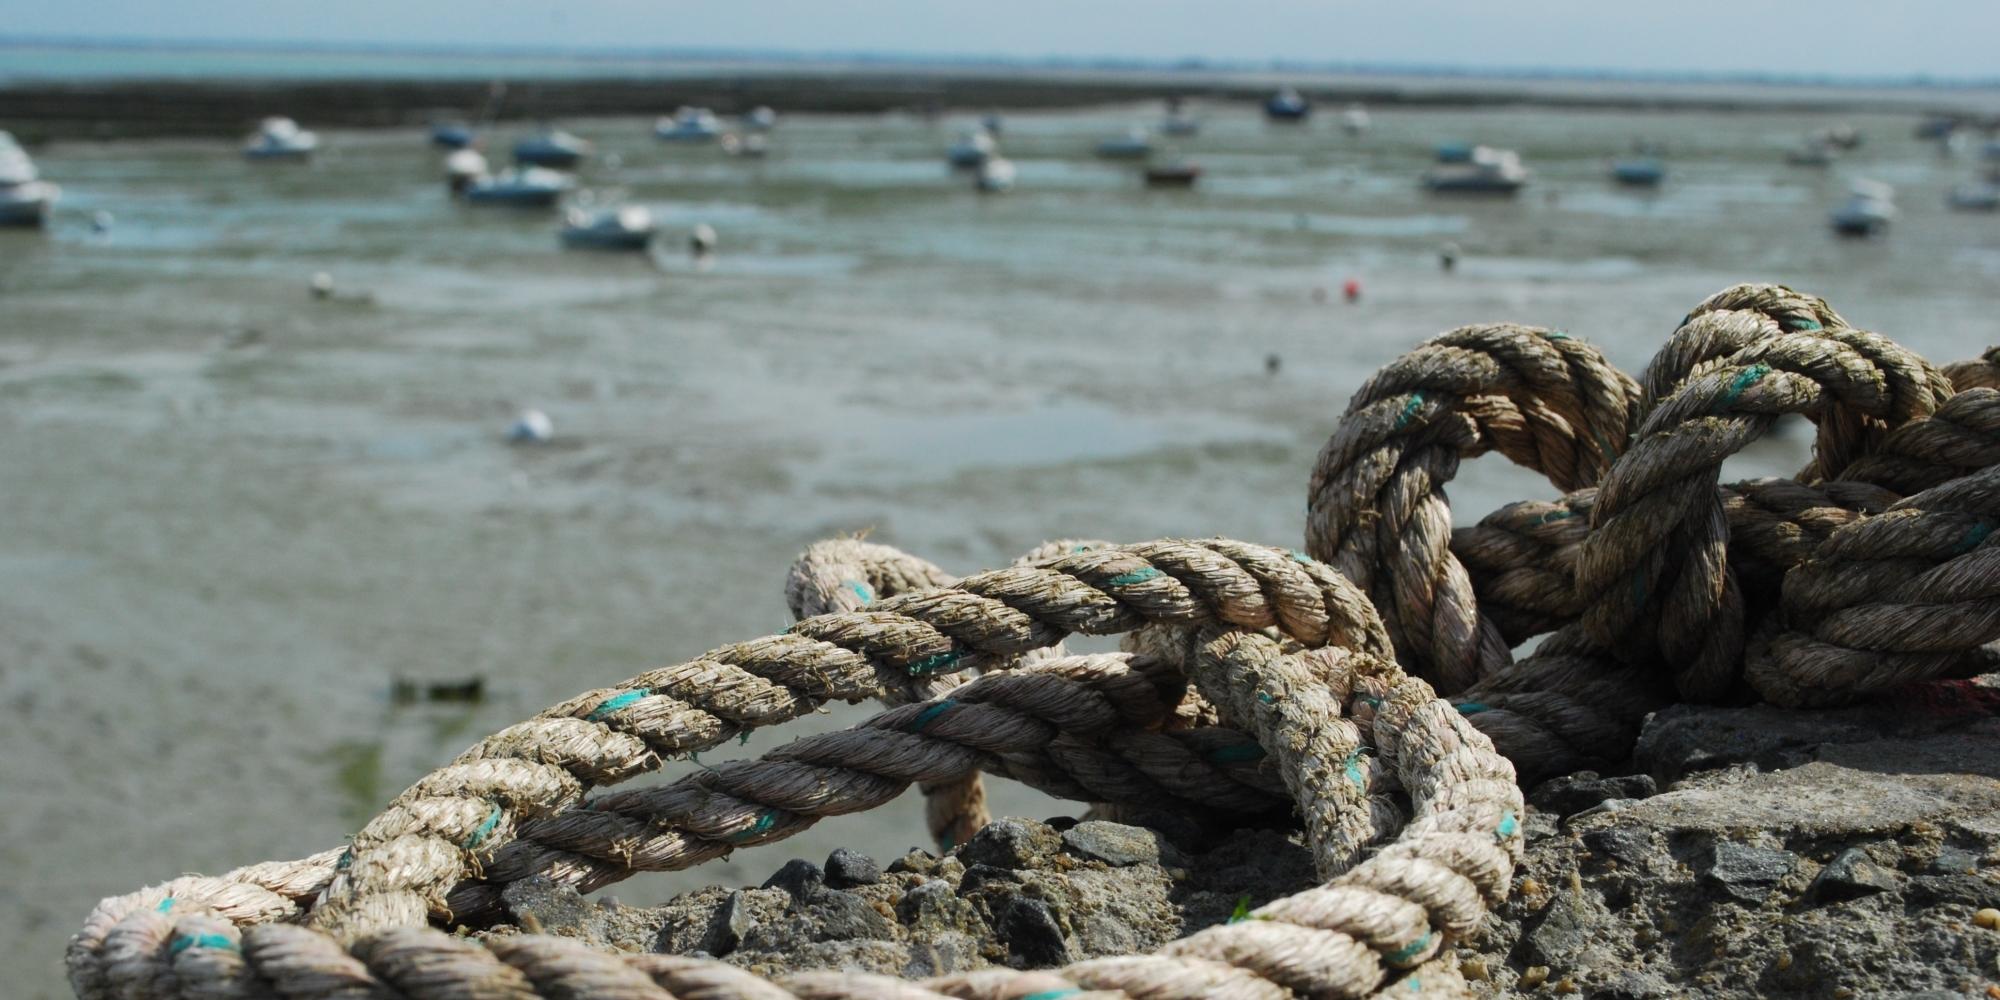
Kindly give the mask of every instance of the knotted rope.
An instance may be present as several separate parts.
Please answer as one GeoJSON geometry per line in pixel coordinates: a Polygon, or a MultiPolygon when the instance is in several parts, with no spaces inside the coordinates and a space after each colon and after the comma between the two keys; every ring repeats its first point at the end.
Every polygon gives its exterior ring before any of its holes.
{"type": "Polygon", "coordinates": [[[486,739],[401,794],[343,850],[172,882],[102,902],[70,946],[71,981],[80,998],[319,998],[1026,997],[1098,992],[1137,997],[1462,996],[1448,949],[1505,896],[1520,847],[1517,779],[1626,757],[1644,714],[1669,700],[1757,696],[1785,705],[1829,704],[1992,668],[2000,618],[2000,350],[1941,372],[1879,335],[1853,329],[1821,300],[1773,285],[1742,285],[1720,292],[1688,315],[1640,380],[1624,376],[1581,340],[1526,326],[1472,326],[1435,339],[1370,379],[1321,453],[1309,492],[1308,556],[1236,542],[1051,543],[1013,567],[960,579],[895,550],[845,539],[808,549],[787,581],[793,628],[585,693],[486,739]],[[977,775],[984,770],[1078,799],[1238,811],[1298,810],[1324,884],[1141,956],[1097,959],[1052,970],[987,970],[917,982],[817,971],[767,980],[719,962],[660,955],[608,956],[560,938],[498,933],[473,941],[425,925],[495,918],[500,888],[534,874],[589,890],[640,871],[683,867],[887,801],[915,781],[931,791],[933,831],[958,839],[983,817],[977,775]],[[868,722],[646,789],[592,794],[749,730],[790,720],[832,699],[891,703],[868,722]],[[1444,489],[1461,459],[1490,449],[1543,473],[1566,497],[1514,505],[1452,533],[1444,489]],[[1721,462],[1792,412],[1817,423],[1814,460],[1797,477],[1718,486],[1721,462]],[[1047,652],[1067,634],[1127,634],[1126,653],[1078,657],[1047,652]],[[1512,662],[1512,647],[1548,632],[1536,655],[1512,662]]]}

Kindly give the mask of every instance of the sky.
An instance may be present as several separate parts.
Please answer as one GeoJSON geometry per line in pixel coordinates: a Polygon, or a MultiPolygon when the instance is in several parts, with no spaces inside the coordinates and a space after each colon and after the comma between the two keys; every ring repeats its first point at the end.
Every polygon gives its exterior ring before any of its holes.
{"type": "Polygon", "coordinates": [[[1049,57],[1328,63],[1510,69],[1601,69],[1627,72],[1877,77],[2000,78],[2000,0],[1651,0],[1399,0],[985,0],[401,0],[71,0],[0,0],[0,35],[22,38],[284,42],[560,49],[713,49],[831,54],[858,53],[957,56],[1049,57]]]}

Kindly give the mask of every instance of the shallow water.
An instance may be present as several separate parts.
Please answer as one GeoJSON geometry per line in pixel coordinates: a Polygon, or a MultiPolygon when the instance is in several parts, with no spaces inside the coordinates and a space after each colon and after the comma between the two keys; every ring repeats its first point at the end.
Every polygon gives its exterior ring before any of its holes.
{"type": "MultiPolygon", "coordinates": [[[[1366,137],[1267,126],[1242,108],[1208,109],[1205,134],[1176,144],[1211,170],[1196,192],[1146,192],[1130,168],[1091,159],[1094,139],[1157,117],[1154,107],[1010,116],[1002,145],[1021,170],[1014,194],[982,199],[939,161],[959,123],[888,117],[787,119],[761,164],[655,143],[637,119],[570,123],[601,146],[584,183],[651,206],[675,235],[704,220],[721,231],[721,254],[698,269],[670,238],[650,259],[560,252],[550,214],[463,209],[444,198],[435,155],[416,131],[333,132],[313,165],[244,164],[228,143],[63,144],[36,152],[66,197],[52,232],[0,235],[0,635],[1,936],[20,942],[0,962],[18,997],[60,996],[59,947],[95,899],[176,875],[307,853],[338,842],[409,781],[479,737],[571,694],[787,625],[779,582],[791,556],[815,538],[862,530],[961,572],[1002,564],[1046,538],[1220,534],[1296,546],[1309,464],[1367,372],[1431,334],[1467,322],[1512,319],[1569,329],[1635,372],[1688,307],[1733,280],[1778,280],[1827,295],[1845,315],[1943,362],[1998,340],[1990,287],[2000,267],[2000,218],[1948,214],[1942,193],[1974,169],[1909,138],[1910,117],[1850,116],[1869,144],[1828,172],[1784,167],[1785,144],[1834,118],[1761,114],[1382,111],[1366,137]],[[1537,176],[1516,200],[1434,199],[1414,185],[1434,143],[1454,138],[1517,146],[1537,176]],[[1849,176],[1890,179],[1907,216],[1886,240],[1836,242],[1823,222],[1849,176]],[[1657,194],[1615,189],[1603,162],[1640,136],[1667,144],[1672,175],[1657,194]],[[489,698],[477,706],[403,706],[389,699],[391,679],[486,678],[489,698]],[[559,440],[545,449],[508,448],[503,428],[522,405],[547,410],[559,440]],[[339,301],[310,301],[306,281],[319,270],[336,276],[339,301]],[[1448,238],[1466,251],[1457,274],[1440,275],[1435,253],[1448,238]],[[1360,304],[1338,301],[1346,278],[1364,282],[1360,304]],[[117,216],[108,236],[88,231],[96,210],[117,216]]],[[[785,859],[848,844],[887,858],[922,840],[919,803],[911,798],[695,872],[640,877],[611,892],[652,900],[696,883],[757,880],[785,859]]],[[[1452,491],[1461,520],[1552,488],[1495,460],[1469,464],[1452,491]]],[[[1796,469],[1804,445],[1792,434],[1732,462],[1733,476],[1796,469]]],[[[869,709],[843,706],[727,753],[754,753],[805,731],[852,723],[869,709]]],[[[1047,815],[1074,809],[1000,785],[1000,811],[1047,815]]]]}

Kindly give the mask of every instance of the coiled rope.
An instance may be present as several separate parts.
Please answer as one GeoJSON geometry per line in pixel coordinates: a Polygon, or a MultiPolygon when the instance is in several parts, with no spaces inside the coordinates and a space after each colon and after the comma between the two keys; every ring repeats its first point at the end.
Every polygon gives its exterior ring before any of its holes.
{"type": "Polygon", "coordinates": [[[1622,375],[1591,346],[1558,332],[1519,326],[1473,326],[1440,336],[1382,370],[1361,389],[1315,465],[1308,499],[1307,555],[1235,542],[1052,543],[1010,568],[959,579],[900,551],[847,539],[814,546],[794,565],[786,595],[800,621],[788,630],[582,694],[488,738],[402,793],[343,849],[208,877],[190,876],[101,903],[68,949],[72,985],[80,999],[282,998],[1059,997],[1091,991],[1138,997],[1461,996],[1449,949],[1505,897],[1521,845],[1517,780],[1626,757],[1645,713],[1669,701],[1758,696],[1782,705],[1825,705],[1993,668],[2000,603],[2000,350],[1940,371],[1881,336],[1853,329],[1822,301],[1778,286],[1744,284],[1715,295],[1687,316],[1640,380],[1622,375]],[[710,959],[600,954],[561,937],[497,934],[473,941],[430,926],[492,920],[503,886],[536,874],[589,890],[639,871],[685,867],[926,786],[933,834],[960,841],[984,819],[982,770],[1080,799],[1250,811],[1298,810],[1325,883],[1145,956],[1097,959],[1052,970],[989,970],[915,982],[819,971],[766,980],[710,959]],[[828,701],[873,697],[893,706],[863,724],[646,789],[592,794],[749,730],[790,720],[828,701]],[[1444,489],[1462,459],[1493,449],[1544,474],[1566,497],[1516,504],[1453,533],[1444,489]],[[1718,486],[1722,460],[1794,412],[1818,425],[1813,462],[1796,477],[1718,486]],[[1128,634],[1124,654],[1062,656],[1054,647],[1068,634],[1128,634]],[[1545,634],[1534,655],[1513,661],[1512,648],[1545,634]]]}

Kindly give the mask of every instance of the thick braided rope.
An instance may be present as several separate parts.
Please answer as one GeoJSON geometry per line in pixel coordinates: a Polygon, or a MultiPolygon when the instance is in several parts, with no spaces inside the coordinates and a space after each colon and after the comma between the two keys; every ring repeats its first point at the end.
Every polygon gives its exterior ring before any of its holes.
{"type": "Polygon", "coordinates": [[[1638,388],[1594,348],[1557,331],[1511,325],[1464,327],[1441,335],[1380,370],[1358,391],[1315,464],[1308,496],[1307,551],[1350,577],[1375,600],[1407,669],[1451,692],[1506,664],[1509,650],[1493,623],[1479,619],[1470,583],[1449,547],[1451,527],[1444,491],[1462,458],[1497,449],[1516,462],[1541,472],[1564,491],[1594,484],[1624,447],[1633,424],[1638,388]]]}
{"type": "MultiPolygon", "coordinates": [[[[784,593],[795,618],[802,619],[829,613],[860,611],[875,600],[918,589],[951,585],[957,578],[933,564],[892,547],[847,537],[813,543],[795,559],[787,574],[784,593]]],[[[924,782],[926,826],[934,841],[946,847],[963,842],[990,820],[983,784],[977,774],[941,783],[924,782]]],[[[913,686],[909,693],[930,697],[943,694],[963,679],[957,674],[939,674],[913,686]]],[[[886,692],[885,703],[906,703],[903,689],[886,692]]]]}
{"type": "Polygon", "coordinates": [[[1989,348],[1977,358],[1948,365],[1943,370],[1960,392],[1975,388],[1984,388],[2000,390],[2000,345],[1989,348]]]}
{"type": "MultiPolygon", "coordinates": [[[[228,997],[327,1000],[335,998],[603,998],[666,1000],[676,997],[975,997],[1072,996],[1087,990],[1132,997],[1362,997],[1393,986],[1395,996],[1460,996],[1465,984],[1449,969],[1448,947],[1477,927],[1488,906],[1503,900],[1520,853],[1521,795],[1505,759],[1426,687],[1380,659],[1343,650],[1286,654],[1275,640],[1247,633],[1211,632],[1202,644],[1195,679],[1217,704],[1248,703],[1260,741],[1297,751],[1313,739],[1333,700],[1313,697],[1331,691],[1349,695],[1382,763],[1410,794],[1415,817],[1394,842],[1326,885],[1269,903],[1240,922],[1209,928],[1147,956],[1099,959],[1048,971],[987,970],[916,983],[849,972],[800,973],[770,983],[720,962],[655,955],[610,955],[564,939],[527,935],[473,942],[428,929],[397,928],[365,937],[346,949],[325,932],[290,924],[238,925],[210,914],[141,909],[107,932],[108,983],[125,1000],[228,997]]],[[[1278,756],[1286,785],[1351,784],[1354,761],[1327,761],[1308,751],[1278,756]]],[[[1316,856],[1326,868],[1330,859],[1314,831],[1316,856]]],[[[1302,797],[1323,802],[1341,797],[1316,792],[1302,797]]]]}
{"type": "Polygon", "coordinates": [[[981,676],[931,701],[894,708],[854,728],[795,741],[755,761],[726,761],[665,786],[602,795],[558,815],[524,823],[517,838],[497,852],[478,878],[460,884],[448,898],[456,920],[474,922],[501,915],[500,892],[509,883],[537,875],[589,892],[641,872],[685,869],[745,847],[784,839],[828,816],[872,809],[898,796],[911,782],[945,784],[985,769],[1070,800],[1100,799],[1183,811],[1220,810],[1239,815],[1269,815],[1290,811],[1288,795],[1253,737],[1230,729],[1159,731],[1179,694],[1179,673],[1125,653],[1040,659],[1009,673],[981,676]]]}
{"type": "MultiPolygon", "coordinates": [[[[1722,361],[1703,364],[1649,415],[1631,449],[1615,463],[1602,482],[1575,575],[1576,588],[1591,602],[1578,621],[1592,641],[1630,661],[1672,663],[1677,689],[1684,698],[1711,700],[1725,693],[1738,673],[1743,643],[1742,596],[1724,555],[1729,530],[1716,487],[1721,461],[1764,433],[1780,414],[1808,413],[1841,426],[1895,426],[1932,412],[1951,392],[1932,368],[1877,335],[1844,329],[1779,334],[1761,313],[1727,310],[1697,313],[1675,336],[1703,337],[1721,327],[1749,344],[1722,361]]],[[[1818,464],[1832,469],[1840,462],[1822,454],[1818,464]]]]}
{"type": "Polygon", "coordinates": [[[1883,512],[1837,531],[1783,581],[1783,623],[1762,636],[1747,661],[1747,677],[1765,699],[1783,705],[1827,705],[1848,702],[1913,681],[1976,675],[1994,666],[1981,647],[2000,639],[2000,511],[2000,466],[1994,466],[1911,496],[1883,512]]]}

